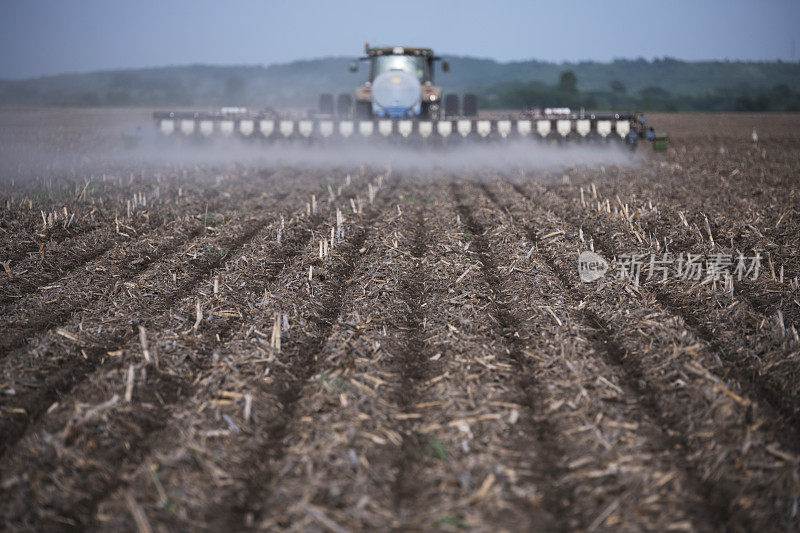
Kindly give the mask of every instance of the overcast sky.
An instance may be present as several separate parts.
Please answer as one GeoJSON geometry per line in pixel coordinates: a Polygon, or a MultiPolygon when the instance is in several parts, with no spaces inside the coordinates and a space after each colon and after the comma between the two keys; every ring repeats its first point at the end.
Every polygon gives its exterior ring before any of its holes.
{"type": "Polygon", "coordinates": [[[800,0],[703,0],[575,1],[433,0],[357,1],[153,0],[0,0],[0,78],[16,79],[57,73],[198,63],[226,65],[237,64],[268,64],[325,56],[357,56],[365,43],[430,46],[440,53],[486,57],[504,61],[535,58],[549,61],[610,60],[614,58],[657,57],[669,56],[689,60],[710,59],[791,60],[793,40],[800,48],[800,0]]]}

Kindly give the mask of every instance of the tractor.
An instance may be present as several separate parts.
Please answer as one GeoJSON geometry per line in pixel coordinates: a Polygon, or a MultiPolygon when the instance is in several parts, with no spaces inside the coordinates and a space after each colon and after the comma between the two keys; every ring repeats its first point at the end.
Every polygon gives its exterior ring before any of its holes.
{"type": "Polygon", "coordinates": [[[434,84],[435,63],[441,61],[441,70],[446,73],[451,69],[449,63],[436,56],[430,48],[396,46],[390,47],[370,47],[368,43],[365,47],[365,55],[350,64],[349,69],[354,73],[359,71],[359,62],[368,62],[368,81],[355,89],[355,108],[351,94],[342,93],[335,101],[331,93],[320,94],[319,105],[319,114],[344,118],[368,119],[375,118],[437,120],[441,118],[464,117],[478,117],[477,97],[473,94],[466,94],[461,103],[457,94],[448,94],[442,99],[442,88],[434,84]]]}

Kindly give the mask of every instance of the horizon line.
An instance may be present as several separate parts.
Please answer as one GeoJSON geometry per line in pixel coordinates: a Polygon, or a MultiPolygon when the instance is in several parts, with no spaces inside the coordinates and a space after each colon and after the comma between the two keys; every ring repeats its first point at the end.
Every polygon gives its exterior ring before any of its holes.
{"type": "MultiPolygon", "coordinates": [[[[354,59],[358,56],[342,55],[330,55],[305,58],[267,64],[233,63],[205,63],[201,62],[133,67],[109,67],[90,70],[66,71],[49,74],[43,74],[24,77],[0,77],[0,81],[7,82],[20,82],[67,76],[99,74],[115,72],[197,67],[226,68],[261,68],[266,69],[277,67],[286,66],[297,63],[327,60],[354,59]]],[[[642,56],[633,58],[627,57],[618,57],[608,60],[595,60],[587,59],[554,61],[532,58],[508,60],[503,60],[487,57],[441,53],[441,57],[490,61],[500,64],[507,64],[534,62],[556,65],[577,65],[586,63],[609,64],[620,61],[627,61],[631,62],[644,61],[648,63],[653,63],[657,61],[672,60],[684,63],[773,63],[800,64],[798,60],[792,61],[779,58],[770,60],[764,59],[733,59],[729,58],[703,59],[683,59],[667,55],[648,59],[642,56]]]]}

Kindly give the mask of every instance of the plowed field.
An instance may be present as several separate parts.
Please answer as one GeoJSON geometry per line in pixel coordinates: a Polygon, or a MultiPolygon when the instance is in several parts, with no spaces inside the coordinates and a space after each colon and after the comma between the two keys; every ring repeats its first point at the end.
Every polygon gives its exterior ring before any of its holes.
{"type": "Polygon", "coordinates": [[[7,530],[278,530],[549,531],[568,530],[737,531],[800,530],[800,337],[800,118],[796,116],[663,115],[650,118],[657,129],[671,132],[669,151],[657,154],[645,143],[627,164],[456,168],[454,164],[403,169],[375,165],[240,163],[103,160],[97,153],[108,139],[87,133],[97,111],[34,111],[35,128],[20,129],[25,113],[5,110],[3,178],[0,205],[0,514],[7,530]],[[672,270],[654,272],[648,263],[665,255],[732,256],[729,275],[682,276],[672,270]],[[578,255],[591,249],[610,264],[606,276],[589,283],[579,278],[578,255]],[[622,258],[633,253],[645,258],[639,282],[619,275],[622,258]],[[760,269],[736,277],[738,255],[760,258],[760,269]],[[59,148],[60,164],[49,154],[39,168],[32,164],[44,145],[59,148]],[[49,126],[48,114],[67,113],[63,127],[49,126]],[[757,146],[749,139],[753,126],[760,132],[757,146]]]}

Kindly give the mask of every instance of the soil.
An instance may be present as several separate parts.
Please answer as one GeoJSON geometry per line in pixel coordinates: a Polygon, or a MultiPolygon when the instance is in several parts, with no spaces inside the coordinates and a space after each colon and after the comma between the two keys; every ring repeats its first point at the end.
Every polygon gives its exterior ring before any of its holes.
{"type": "MultiPolygon", "coordinates": [[[[0,511],[6,530],[242,530],[709,531],[799,530],[800,483],[800,282],[800,115],[654,115],[650,122],[670,134],[669,150],[661,154],[642,144],[632,164],[541,169],[342,167],[226,161],[131,161],[97,156],[109,141],[92,130],[100,122],[130,116],[122,112],[34,110],[39,129],[4,130],[5,158],[22,152],[16,168],[6,159],[0,203],[0,315],[0,511]],[[689,279],[651,274],[646,264],[639,282],[616,276],[624,254],[728,254],[762,258],[758,276],[689,279]],[[610,264],[607,275],[588,284],[578,277],[578,254],[592,249],[610,264]],[[30,165],[37,146],[59,147],[69,158],[30,165]]],[[[20,126],[25,110],[2,110],[7,124],[20,126]]]]}

